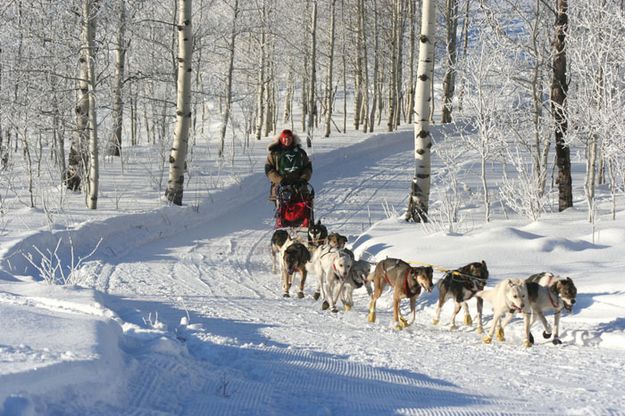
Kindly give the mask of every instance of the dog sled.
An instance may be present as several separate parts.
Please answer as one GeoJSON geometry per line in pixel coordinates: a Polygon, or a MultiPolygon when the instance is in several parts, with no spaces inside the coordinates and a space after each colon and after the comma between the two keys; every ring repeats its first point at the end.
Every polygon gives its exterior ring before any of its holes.
{"type": "Polygon", "coordinates": [[[297,184],[281,185],[277,188],[276,192],[275,229],[282,229],[286,228],[295,231],[307,232],[309,226],[314,223],[314,213],[313,209],[314,193],[313,187],[308,182],[301,184],[297,184]]]}

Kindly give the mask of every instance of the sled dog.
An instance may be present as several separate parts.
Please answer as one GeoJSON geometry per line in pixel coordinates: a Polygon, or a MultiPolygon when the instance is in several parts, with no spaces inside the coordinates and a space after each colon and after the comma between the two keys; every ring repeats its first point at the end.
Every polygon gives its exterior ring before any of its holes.
{"type": "Polygon", "coordinates": [[[321,296],[323,300],[322,306],[322,310],[330,308],[332,312],[337,312],[336,303],[343,285],[347,278],[353,262],[352,258],[344,251],[337,248],[327,245],[319,248],[316,254],[312,267],[314,272],[318,278],[318,288],[313,296],[316,300],[321,296]]]}
{"type": "Polygon", "coordinates": [[[273,234],[271,240],[272,271],[273,273],[277,273],[277,267],[281,266],[282,258],[283,253],[286,248],[292,241],[289,234],[286,230],[278,229],[273,234]]]}
{"type": "Polygon", "coordinates": [[[431,292],[433,286],[432,282],[433,270],[431,266],[423,267],[413,267],[400,259],[388,258],[377,263],[373,272],[368,276],[367,280],[374,283],[374,290],[370,300],[368,322],[375,322],[376,318],[376,302],[381,295],[384,288],[388,285],[393,288],[393,319],[396,329],[402,329],[414,322],[416,313],[416,300],[420,293],[422,288],[429,292],[431,292]],[[412,313],[412,319],[409,323],[400,313],[400,300],[407,297],[410,301],[410,309],[412,313]]]}
{"type": "Polygon", "coordinates": [[[340,297],[345,311],[349,311],[353,306],[353,291],[365,285],[367,292],[371,297],[372,291],[371,284],[366,280],[370,272],[371,266],[368,261],[360,260],[353,261],[353,263],[340,293],[340,297]]]}
{"type": "MultiPolygon", "coordinates": [[[[450,329],[457,329],[455,319],[461,308],[464,308],[464,324],[468,326],[473,324],[467,301],[474,297],[477,292],[483,290],[486,284],[489,274],[485,261],[469,263],[458,269],[446,272],[444,276],[437,284],[439,295],[433,325],[439,324],[441,310],[446,301],[451,298],[455,303],[451,318],[450,329]]],[[[483,332],[482,319],[483,301],[480,297],[476,298],[477,306],[477,332],[481,334],[483,332]]]]}
{"type": "Polygon", "coordinates": [[[283,257],[282,273],[283,289],[283,297],[290,297],[289,291],[292,284],[294,274],[297,272],[301,275],[299,289],[297,293],[298,298],[303,298],[304,294],[303,290],[307,275],[306,264],[310,259],[310,254],[306,246],[298,242],[294,242],[285,249],[283,257]]]}
{"type": "Polygon", "coordinates": [[[344,248],[347,242],[347,237],[335,232],[328,234],[327,241],[328,245],[332,247],[338,248],[340,249],[344,248]]]}
{"type": "Polygon", "coordinates": [[[516,312],[523,313],[524,317],[525,337],[523,345],[527,347],[531,346],[529,338],[530,316],[530,309],[527,288],[523,279],[506,279],[496,285],[494,289],[479,291],[475,295],[489,302],[493,306],[494,316],[489,332],[483,339],[483,343],[490,344],[495,331],[497,330],[497,339],[502,342],[506,340],[503,329],[516,312]],[[505,321],[501,321],[506,314],[505,321]]]}
{"type": "MultiPolygon", "coordinates": [[[[530,304],[533,314],[532,324],[539,318],[544,327],[543,336],[546,340],[553,335],[552,344],[557,345],[562,343],[559,337],[559,324],[562,308],[571,312],[576,300],[577,289],[570,277],[561,278],[551,273],[544,272],[532,275],[526,279],[530,304]],[[544,312],[554,310],[554,318],[553,331],[545,317],[544,312]]],[[[529,338],[531,343],[535,342],[530,331],[529,338]]]]}
{"type": "Polygon", "coordinates": [[[309,248],[318,247],[326,243],[328,235],[328,231],[326,226],[322,224],[320,220],[310,226],[308,230],[308,244],[309,248]]]}

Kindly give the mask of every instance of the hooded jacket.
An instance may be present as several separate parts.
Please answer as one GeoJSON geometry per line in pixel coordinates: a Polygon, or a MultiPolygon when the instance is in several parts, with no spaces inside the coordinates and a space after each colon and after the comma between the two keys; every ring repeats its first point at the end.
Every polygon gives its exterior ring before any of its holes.
{"type": "Polygon", "coordinates": [[[280,157],[285,150],[289,150],[280,143],[279,136],[275,136],[272,142],[268,147],[269,154],[268,154],[265,166],[265,173],[271,182],[271,186],[269,200],[276,200],[276,187],[285,179],[291,181],[303,181],[308,182],[312,175],[312,165],[304,149],[302,148],[299,136],[293,133],[293,148],[299,152],[303,162],[303,167],[297,171],[284,176],[280,174],[280,157]]]}

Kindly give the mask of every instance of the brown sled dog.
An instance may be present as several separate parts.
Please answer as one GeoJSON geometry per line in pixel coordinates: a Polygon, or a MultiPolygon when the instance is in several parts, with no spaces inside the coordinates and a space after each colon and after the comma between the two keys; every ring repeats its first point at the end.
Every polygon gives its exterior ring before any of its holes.
{"type": "MultiPolygon", "coordinates": [[[[454,299],[455,305],[451,318],[450,329],[456,329],[455,319],[461,308],[464,307],[464,324],[468,326],[472,325],[472,321],[467,302],[469,299],[473,298],[475,294],[485,288],[489,274],[485,261],[483,261],[468,264],[458,269],[446,272],[445,276],[436,284],[439,290],[438,301],[434,318],[432,322],[435,326],[439,323],[441,310],[445,302],[450,298],[454,299]]],[[[483,331],[482,321],[483,299],[477,297],[477,332],[481,334],[483,331]]]]}
{"type": "Polygon", "coordinates": [[[369,307],[368,322],[375,322],[376,318],[376,303],[386,285],[390,285],[393,289],[393,320],[395,323],[395,329],[402,329],[409,325],[414,321],[416,312],[416,300],[420,293],[422,288],[431,293],[432,285],[433,268],[429,266],[425,267],[413,267],[400,259],[388,258],[378,262],[374,270],[369,276],[367,280],[374,282],[374,288],[369,307]],[[401,316],[399,308],[401,299],[408,298],[410,301],[410,309],[412,313],[412,319],[409,323],[405,318],[401,316]]]}
{"type": "Polygon", "coordinates": [[[299,272],[301,277],[299,289],[296,295],[300,298],[304,298],[304,286],[307,275],[306,264],[311,258],[310,253],[306,247],[306,246],[298,242],[294,242],[285,249],[283,256],[282,274],[283,286],[283,297],[290,297],[289,291],[293,280],[293,275],[297,272],[299,272]]]}

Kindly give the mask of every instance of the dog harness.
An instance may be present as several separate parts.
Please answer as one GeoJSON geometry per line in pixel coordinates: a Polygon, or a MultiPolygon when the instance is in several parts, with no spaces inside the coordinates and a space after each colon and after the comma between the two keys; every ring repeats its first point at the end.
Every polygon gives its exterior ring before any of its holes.
{"type": "Polygon", "coordinates": [[[414,292],[412,290],[409,286],[408,281],[409,276],[413,276],[413,270],[409,269],[410,270],[407,270],[404,282],[405,288],[405,292],[409,298],[417,295],[420,294],[421,288],[419,284],[416,285],[416,288],[414,292]]]}
{"type": "Polygon", "coordinates": [[[552,281],[554,277],[554,275],[552,274],[550,274],[549,279],[547,283],[548,293],[548,297],[551,304],[553,308],[557,310],[558,309],[558,305],[554,300],[552,296],[552,281]]]}
{"type": "MultiPolygon", "coordinates": [[[[559,305],[560,304],[555,302],[552,296],[552,291],[554,291],[551,286],[548,286],[548,297],[551,304],[554,309],[558,310],[559,305]]],[[[557,294],[556,295],[557,297],[557,294]]]]}
{"type": "MultiPolygon", "coordinates": [[[[409,284],[409,278],[412,274],[413,270],[410,267],[406,272],[404,279],[404,290],[407,296],[408,297],[412,297],[419,294],[421,287],[417,284],[414,293],[409,284]]],[[[384,268],[384,264],[382,267],[384,272],[384,280],[388,285],[393,286],[388,277],[388,270],[384,268]]],[[[400,261],[396,261],[395,265],[390,269],[397,267],[397,263],[398,265],[400,261]]]]}

